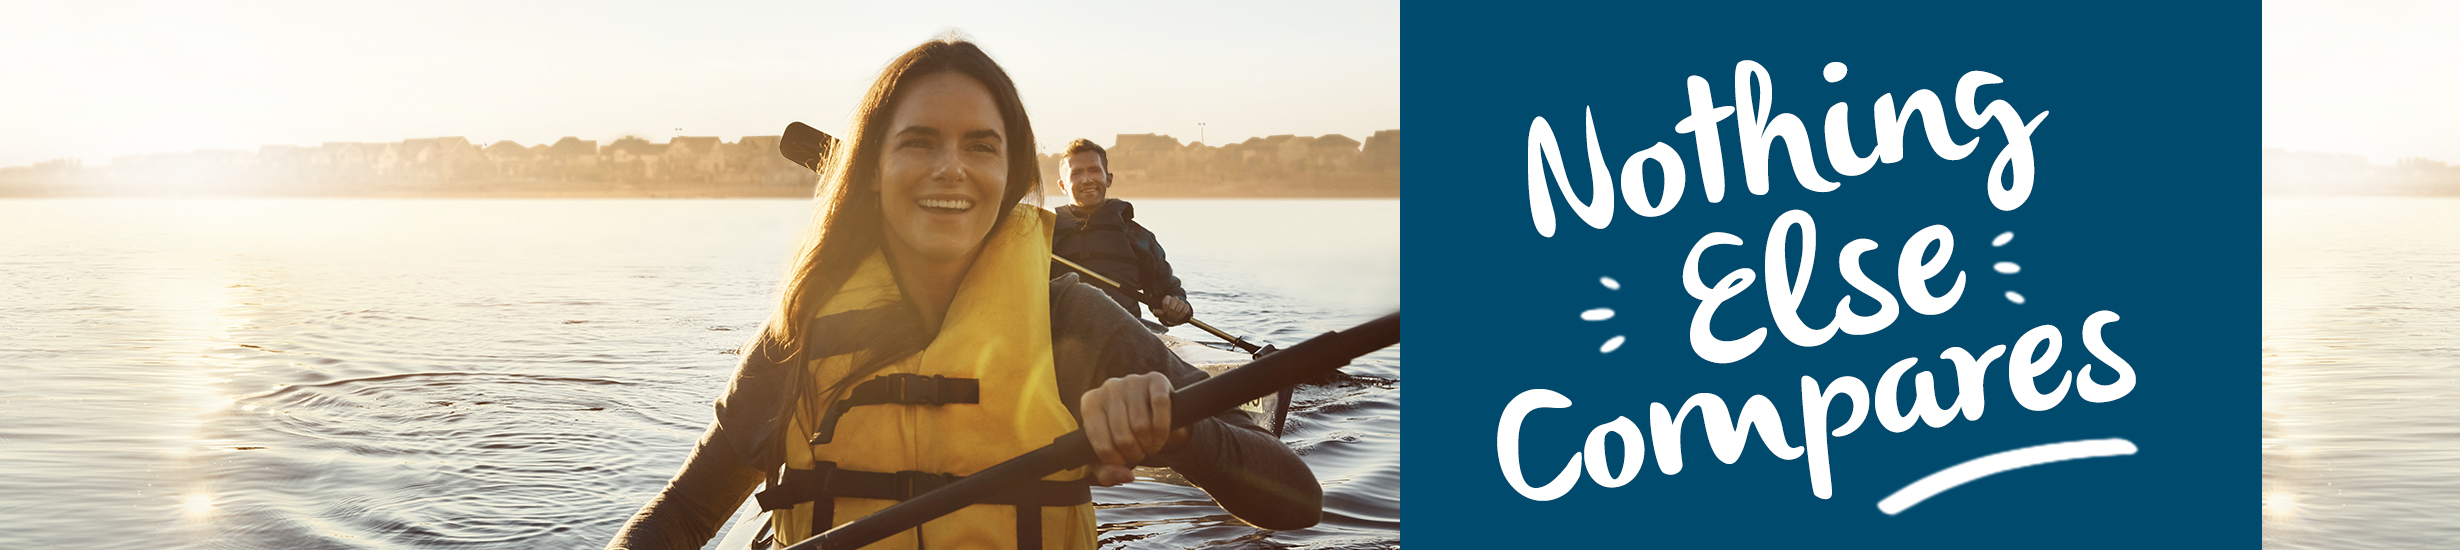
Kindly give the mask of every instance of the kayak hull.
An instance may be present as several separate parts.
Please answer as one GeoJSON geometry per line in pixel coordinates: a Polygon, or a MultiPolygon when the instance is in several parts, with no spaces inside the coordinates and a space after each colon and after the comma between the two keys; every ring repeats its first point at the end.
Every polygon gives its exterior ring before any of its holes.
{"type": "MultiPolygon", "coordinates": [[[[1212,376],[1244,365],[1254,359],[1246,353],[1219,349],[1190,340],[1167,334],[1158,334],[1157,338],[1161,339],[1172,352],[1184,361],[1212,376]]],[[[1260,426],[1277,436],[1283,433],[1286,420],[1286,402],[1291,398],[1292,392],[1289,388],[1279,393],[1250,402],[1240,407],[1260,426]]]]}

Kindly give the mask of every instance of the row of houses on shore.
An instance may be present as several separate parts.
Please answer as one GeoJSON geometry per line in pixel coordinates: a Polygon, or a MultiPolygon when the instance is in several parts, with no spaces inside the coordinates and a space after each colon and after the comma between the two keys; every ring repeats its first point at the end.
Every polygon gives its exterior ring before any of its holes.
{"type": "Polygon", "coordinates": [[[778,136],[747,136],[728,143],[716,137],[676,137],[663,144],[629,136],[606,143],[566,136],[554,143],[524,146],[508,140],[482,146],[461,137],[420,138],[388,143],[330,142],[315,146],[267,145],[255,150],[206,150],[115,157],[107,166],[87,167],[71,159],[30,166],[0,169],[0,192],[17,191],[21,194],[229,194],[311,195],[414,194],[420,191],[516,191],[531,189],[565,192],[678,189],[715,186],[735,188],[777,187],[780,193],[808,193],[814,174],[778,155],[778,136]]]}
{"type": "MultiPolygon", "coordinates": [[[[1363,142],[1338,134],[1315,136],[1273,135],[1215,147],[1198,142],[1182,144],[1172,136],[1152,134],[1119,134],[1107,152],[1118,185],[1130,186],[1124,192],[1135,192],[1135,187],[1241,187],[1314,188],[1320,191],[1346,191],[1327,194],[1398,196],[1400,129],[1377,131],[1363,142]]],[[[1044,174],[1059,174],[1060,157],[1054,154],[1045,161],[1044,174]]]]}
{"type": "Polygon", "coordinates": [[[2460,195],[2460,167],[2424,158],[2400,158],[2390,165],[2371,164],[2365,156],[2268,148],[2263,150],[2263,192],[2272,195],[2428,195],[2445,196],[2460,195]]]}
{"type": "MultiPolygon", "coordinates": [[[[745,136],[729,143],[716,137],[675,137],[662,144],[631,136],[604,143],[567,136],[553,143],[526,145],[504,140],[481,146],[461,137],[421,138],[389,143],[330,142],[312,146],[268,145],[255,150],[209,150],[124,156],[97,167],[68,159],[0,169],[0,196],[121,195],[284,195],[297,196],[555,194],[809,196],[817,176],[779,154],[779,136],[745,136]]],[[[1308,195],[1398,196],[1398,130],[1385,130],[1362,142],[1340,135],[1259,137],[1219,148],[1154,134],[1118,134],[1109,155],[1125,194],[1140,196],[1203,195],[1308,195]]],[[[1043,156],[1045,182],[1059,174],[1060,155],[1043,156]]]]}

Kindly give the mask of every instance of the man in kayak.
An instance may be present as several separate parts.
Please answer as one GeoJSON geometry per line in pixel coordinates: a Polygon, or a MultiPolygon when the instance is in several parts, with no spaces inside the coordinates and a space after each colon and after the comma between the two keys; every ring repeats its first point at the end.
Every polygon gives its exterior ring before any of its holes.
{"type": "MultiPolygon", "coordinates": [[[[1134,221],[1131,203],[1106,197],[1114,176],[1107,170],[1107,152],[1100,146],[1086,139],[1075,139],[1067,147],[1059,180],[1063,191],[1071,197],[1071,204],[1059,206],[1052,253],[1159,299],[1152,315],[1166,327],[1187,323],[1194,313],[1185,300],[1185,290],[1175,275],[1154,234],[1134,221]]],[[[1125,289],[1104,287],[1104,291],[1131,315],[1142,317],[1139,297],[1125,289]]],[[[1055,276],[1073,271],[1054,261],[1051,272],[1055,276]]]]}

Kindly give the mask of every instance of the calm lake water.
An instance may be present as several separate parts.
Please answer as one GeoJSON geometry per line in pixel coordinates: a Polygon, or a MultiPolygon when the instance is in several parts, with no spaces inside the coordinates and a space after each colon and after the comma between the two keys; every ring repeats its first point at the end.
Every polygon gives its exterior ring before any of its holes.
{"type": "Polygon", "coordinates": [[[2265,548],[2460,548],[2460,214],[2460,198],[2274,198],[2265,199],[2263,321],[2263,544],[2265,548]]]}
{"type": "MultiPolygon", "coordinates": [[[[576,548],[597,547],[672,474],[705,424],[741,346],[773,307],[773,289],[810,210],[802,200],[356,200],[76,199],[0,201],[0,546],[186,548],[576,548]]],[[[1284,346],[1399,309],[1398,200],[1139,200],[1140,219],[1162,236],[1201,320],[1284,346]]],[[[1326,488],[1326,520],[1308,531],[1267,532],[1239,523],[1195,488],[1153,481],[1096,490],[1105,547],[1398,547],[1400,534],[1400,351],[1396,346],[1372,355],[1325,384],[1302,388],[1284,441],[1303,454],[1326,488]]],[[[1212,339],[1185,327],[1174,333],[1197,340],[1212,339]]]]}

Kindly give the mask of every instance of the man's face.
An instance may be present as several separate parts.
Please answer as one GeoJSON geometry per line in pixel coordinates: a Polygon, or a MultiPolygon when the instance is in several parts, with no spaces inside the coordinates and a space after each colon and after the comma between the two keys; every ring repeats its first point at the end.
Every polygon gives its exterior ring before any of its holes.
{"type": "Polygon", "coordinates": [[[1110,183],[1110,177],[1099,154],[1091,151],[1082,151],[1071,155],[1065,160],[1063,171],[1063,190],[1071,196],[1073,204],[1082,209],[1096,208],[1106,201],[1106,191],[1110,183]]]}

